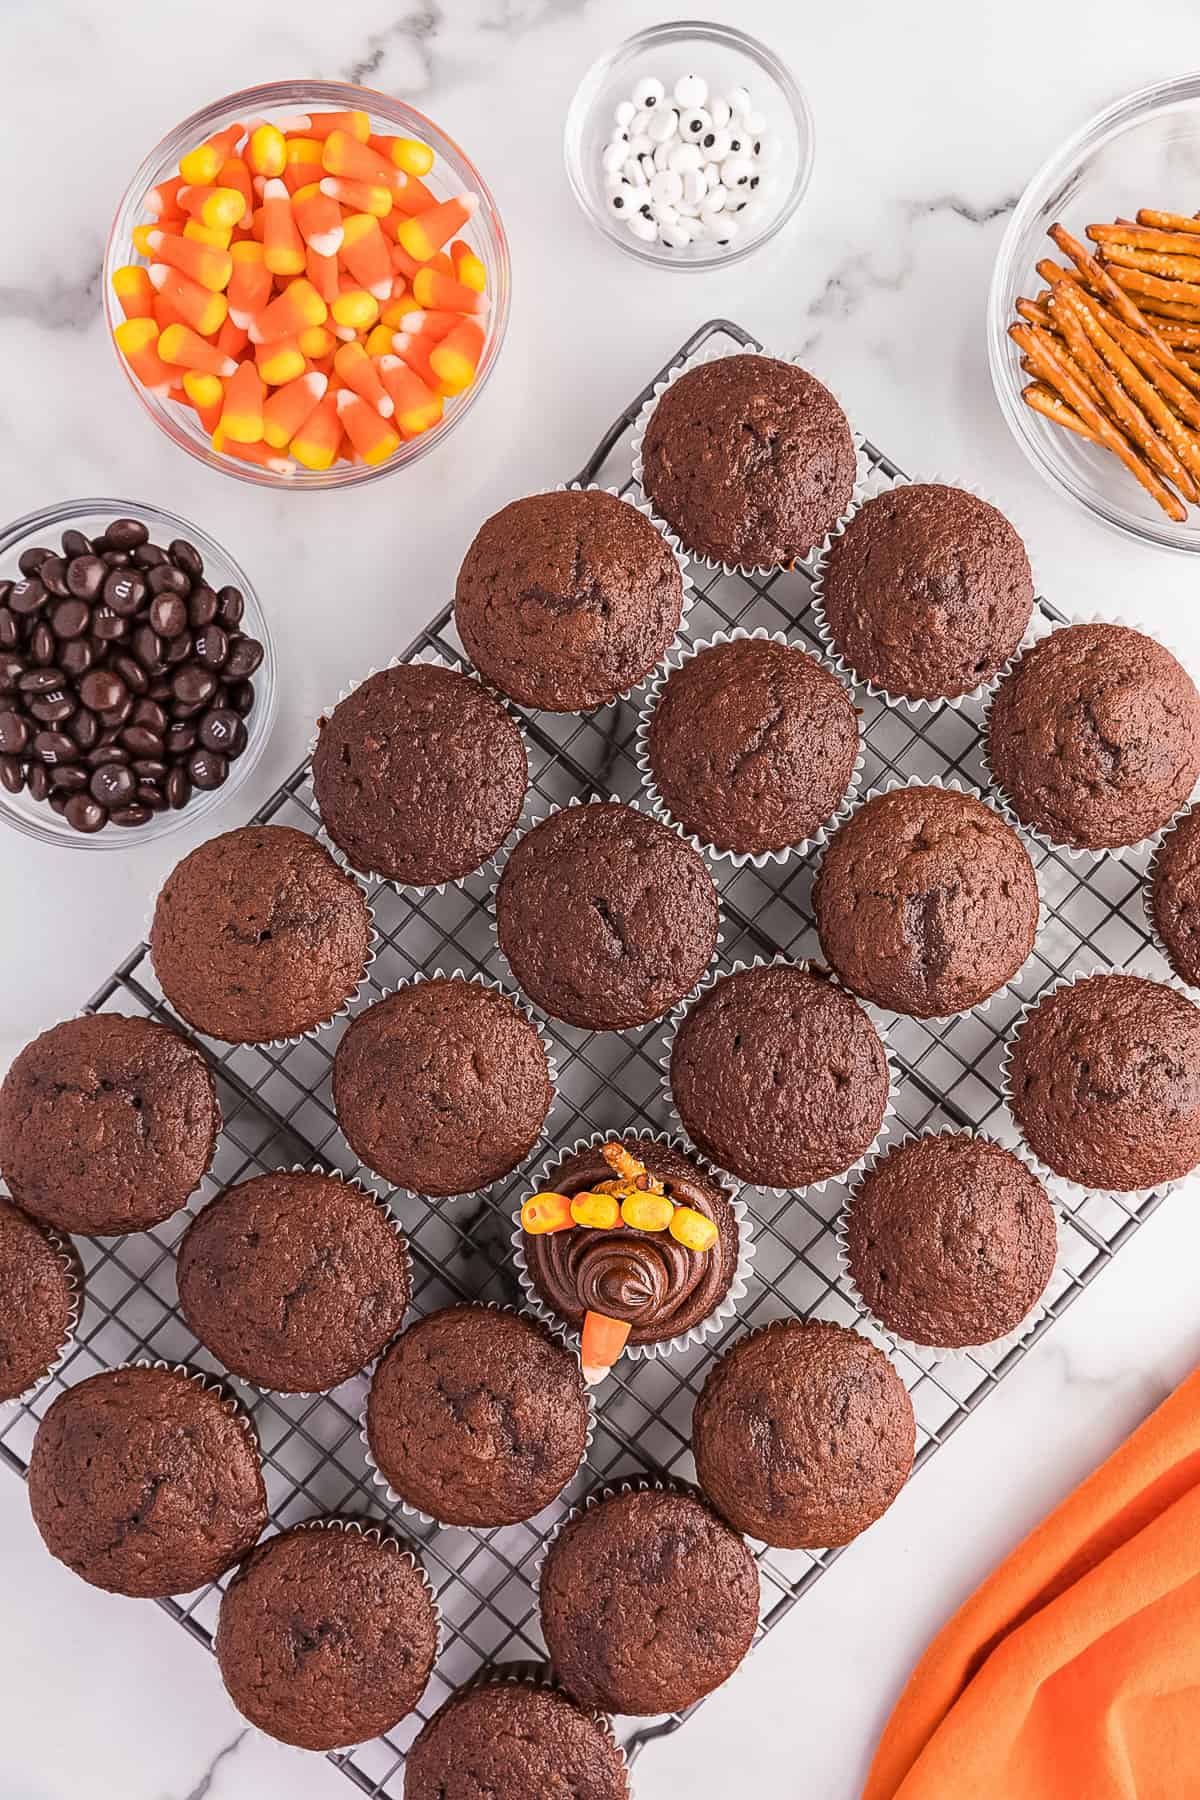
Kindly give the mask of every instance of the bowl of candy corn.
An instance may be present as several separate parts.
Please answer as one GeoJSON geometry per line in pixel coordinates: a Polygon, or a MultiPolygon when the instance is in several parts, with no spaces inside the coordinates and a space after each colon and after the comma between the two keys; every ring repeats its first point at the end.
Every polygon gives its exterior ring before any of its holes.
{"type": "Polygon", "coordinates": [[[174,442],[215,469],[265,486],[313,488],[352,486],[405,466],[440,442],[480,394],[502,346],[508,316],[510,268],[506,236],[489,189],[462,150],[428,118],[387,94],[337,83],[280,82],[229,95],[183,121],[146,157],[122,199],[108,242],[103,284],[107,323],[122,366],[141,403],[174,442]]]}

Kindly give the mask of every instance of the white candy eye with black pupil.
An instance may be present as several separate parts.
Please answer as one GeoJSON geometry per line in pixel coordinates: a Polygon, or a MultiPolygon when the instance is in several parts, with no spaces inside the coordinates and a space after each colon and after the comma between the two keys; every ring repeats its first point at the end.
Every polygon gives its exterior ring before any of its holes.
{"type": "Polygon", "coordinates": [[[735,136],[731,138],[730,145],[730,154],[739,155],[743,149],[743,145],[741,140],[735,136]]]}

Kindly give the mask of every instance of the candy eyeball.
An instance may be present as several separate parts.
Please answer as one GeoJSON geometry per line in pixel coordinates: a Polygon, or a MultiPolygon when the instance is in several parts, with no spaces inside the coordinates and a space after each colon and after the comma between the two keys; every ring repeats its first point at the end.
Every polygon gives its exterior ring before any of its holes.
{"type": "Polygon", "coordinates": [[[709,163],[721,164],[732,151],[732,140],[730,134],[724,131],[711,130],[699,141],[702,152],[709,163]]]}
{"type": "Polygon", "coordinates": [[[684,190],[684,181],[682,176],[674,170],[666,169],[655,174],[650,186],[652,199],[657,203],[673,207],[680,198],[684,190]]]}
{"type": "Polygon", "coordinates": [[[708,109],[715,129],[724,130],[729,127],[732,117],[732,110],[728,101],[721,97],[715,97],[710,101],[708,109]]]}
{"type": "Polygon", "coordinates": [[[727,154],[738,156],[742,156],[748,153],[747,141],[740,131],[735,131],[730,134],[727,154]]]}
{"type": "Polygon", "coordinates": [[[700,209],[702,216],[709,217],[722,211],[726,205],[727,191],[723,185],[719,184],[715,187],[707,190],[700,203],[700,209]]]}
{"type": "Polygon", "coordinates": [[[650,110],[663,101],[666,91],[661,81],[653,78],[643,78],[635,86],[632,92],[632,99],[636,108],[650,110]]]}
{"type": "Polygon", "coordinates": [[[708,98],[708,86],[704,78],[696,74],[685,74],[676,81],[673,91],[673,97],[681,108],[697,108],[704,107],[708,98]]]}
{"type": "Polygon", "coordinates": [[[625,163],[623,172],[627,183],[636,189],[647,185],[646,177],[639,160],[635,157],[630,157],[625,163]]]}
{"type": "Polygon", "coordinates": [[[603,170],[607,173],[616,170],[620,170],[623,166],[628,154],[627,144],[623,141],[615,140],[603,150],[601,161],[603,170]]]}
{"type": "Polygon", "coordinates": [[[607,205],[609,211],[619,218],[627,219],[636,212],[638,202],[636,192],[628,183],[623,182],[620,186],[614,189],[608,196],[607,205]]]}
{"type": "Polygon", "coordinates": [[[614,122],[618,127],[626,127],[634,116],[637,109],[631,100],[625,100],[618,103],[614,110],[613,116],[614,122]]]}
{"type": "Polygon", "coordinates": [[[655,242],[659,239],[660,228],[656,221],[651,218],[644,217],[639,214],[635,214],[627,220],[629,232],[641,241],[649,243],[655,242]]]}
{"type": "Polygon", "coordinates": [[[678,130],[679,116],[673,107],[664,106],[657,109],[652,113],[646,134],[656,145],[666,142],[675,136],[678,130]]]}
{"type": "Polygon", "coordinates": [[[721,179],[725,189],[733,189],[748,186],[755,174],[755,166],[748,158],[734,154],[728,157],[721,165],[721,179]]]}
{"type": "Polygon", "coordinates": [[[750,94],[744,86],[737,86],[730,93],[728,97],[729,104],[735,117],[740,117],[750,110],[752,104],[750,94]]]}
{"type": "Polygon", "coordinates": [[[680,115],[679,129],[681,138],[688,143],[699,144],[712,127],[710,115],[701,107],[685,111],[680,115]]]}
{"type": "Polygon", "coordinates": [[[668,167],[682,175],[693,170],[699,170],[703,165],[703,156],[697,144],[682,142],[673,146],[668,159],[668,167]]]}

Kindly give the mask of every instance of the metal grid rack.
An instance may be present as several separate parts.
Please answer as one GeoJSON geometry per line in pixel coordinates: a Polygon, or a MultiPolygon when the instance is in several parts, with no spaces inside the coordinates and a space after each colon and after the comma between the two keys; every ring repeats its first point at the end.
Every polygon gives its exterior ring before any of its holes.
{"type": "MultiPolygon", "coordinates": [[[[331,1758],[367,1796],[400,1800],[404,1751],[426,1717],[485,1663],[542,1659],[533,1571],[544,1536],[566,1507],[595,1485],[648,1471],[692,1476],[689,1440],[691,1408],[713,1358],[746,1328],[786,1314],[863,1323],[840,1285],[833,1228],[843,1197],[838,1182],[822,1193],[746,1194],[756,1221],[756,1261],[740,1316],[725,1333],[682,1355],[621,1363],[604,1387],[589,1462],[559,1502],[529,1524],[490,1531],[426,1528],[401,1515],[396,1522],[420,1542],[445,1618],[445,1648],[418,1713],[386,1737],[331,1758]]],[[[64,1367],[28,1404],[0,1415],[0,1462],[24,1475],[37,1423],[60,1388],[117,1363],[147,1356],[217,1370],[176,1312],[174,1248],[195,1209],[227,1184],[301,1161],[364,1176],[336,1126],[328,1082],[338,1028],[285,1049],[202,1044],[217,1074],[225,1122],[213,1171],[188,1209],[151,1233],[81,1244],[88,1296],[76,1347],[64,1367]]],[[[890,1039],[900,1077],[892,1134],[945,1124],[985,1128],[1012,1142],[997,1080],[1003,1035],[1020,1007],[1061,974],[1102,965],[1164,973],[1144,926],[1139,894],[1144,865],[1133,859],[1074,860],[1032,847],[1047,917],[1035,952],[1015,983],[985,1010],[942,1023],[897,1019],[890,1039]]],[[[662,1025],[622,1034],[595,1034],[550,1023],[561,1079],[542,1139],[523,1170],[484,1197],[439,1204],[396,1196],[413,1252],[417,1314],[463,1298],[507,1302],[518,1298],[508,1238],[529,1174],[552,1148],[593,1132],[668,1127],[658,1071],[662,1025]]],[[[273,1520],[280,1528],[317,1513],[385,1511],[364,1465],[358,1425],[366,1387],[361,1377],[320,1398],[265,1397],[241,1388],[260,1435],[273,1520]]],[[[895,1357],[915,1404],[920,1468],[1107,1263],[1160,1200],[1156,1194],[1134,1206],[1096,1195],[1066,1207],[1066,1249],[1047,1314],[1018,1349],[938,1363],[895,1357]]],[[[371,892],[381,944],[361,1006],[398,980],[439,969],[500,974],[489,907],[490,876],[436,893],[371,892]]],[[[578,796],[640,796],[633,750],[635,708],[624,703],[589,716],[533,715],[527,719],[532,781],[526,816],[578,796]]],[[[860,697],[867,766],[863,786],[916,774],[983,785],[977,711],[969,705],[915,716],[860,697]]],[[[717,864],[726,962],[779,952],[798,959],[818,951],[809,901],[812,868],[798,860],[760,872],[717,864]]],[[[688,627],[696,639],[736,626],[784,630],[816,652],[806,568],[750,579],[693,568],[697,592],[688,627]]],[[[763,1633],[774,1628],[841,1552],[781,1552],[759,1547],[763,1633]]],[[[100,987],[87,1009],[138,1013],[181,1025],[164,1002],[142,943],[100,987]]],[[[628,435],[654,381],[622,411],[576,479],[629,485],[628,435]]],[[[308,763],[294,771],[255,819],[317,830],[308,763]]],[[[221,1585],[161,1603],[201,1643],[211,1648],[221,1585]]],[[[405,656],[431,652],[466,667],[448,609],[422,632],[405,656]]],[[[739,327],[717,319],[700,328],[668,366],[710,341],[742,346],[755,342],[739,327]]],[[[618,1722],[630,1755],[683,1721],[675,1714],[656,1722],[618,1722]]],[[[903,472],[868,445],[873,481],[903,472]]],[[[1061,616],[1039,601],[1042,626],[1061,616]]]]}

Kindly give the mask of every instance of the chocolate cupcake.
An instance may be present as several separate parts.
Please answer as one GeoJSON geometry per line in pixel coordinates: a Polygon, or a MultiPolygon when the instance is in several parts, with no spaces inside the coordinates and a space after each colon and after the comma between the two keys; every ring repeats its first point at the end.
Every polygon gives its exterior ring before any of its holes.
{"type": "Polygon", "coordinates": [[[55,1239],[5,1197],[0,1194],[0,1404],[22,1397],[60,1362],[78,1317],[80,1280],[77,1258],[63,1241],[55,1239]]]}
{"type": "Polygon", "coordinates": [[[612,1494],[572,1516],[551,1543],[540,1577],[541,1625],[557,1677],[578,1702],[610,1713],[643,1716],[682,1711],[710,1693],[732,1674],[751,1647],[758,1620],[759,1584],[756,1563],[742,1540],[692,1491],[649,1487],[612,1494]]]}
{"type": "Polygon", "coordinates": [[[1160,830],[1188,800],[1200,774],[1200,697],[1189,675],[1168,650],[1140,632],[1113,624],[1079,624],[1055,631],[1025,652],[994,694],[987,725],[987,750],[992,776],[1017,818],[1057,845],[1094,850],[1132,845],[1160,830]]]}
{"type": "Polygon", "coordinates": [[[906,785],[869,797],[834,834],[824,852],[811,899],[824,957],[848,988],[878,1005],[913,1017],[928,1018],[960,1013],[987,1000],[1017,974],[1033,950],[1039,917],[1039,892],[1032,863],[1016,832],[976,795],[936,786],[906,785]]]}
{"type": "Polygon", "coordinates": [[[398,1331],[411,1296],[411,1266],[406,1246],[383,1207],[365,1192],[334,1177],[307,1171],[280,1171],[255,1178],[228,1189],[204,1209],[186,1231],[178,1249],[177,1280],[181,1312],[199,1339],[234,1375],[285,1394],[328,1391],[364,1368],[398,1331]]]}
{"type": "Polygon", "coordinates": [[[159,1598],[192,1592],[217,1578],[245,1555],[267,1525],[267,1503],[257,1448],[244,1419],[223,1396],[182,1370],[138,1365],[100,1373],[61,1393],[45,1415],[34,1442],[29,1469],[29,1495],[33,1518],[49,1552],[93,1586],[132,1597],[159,1598]]]}
{"type": "Polygon", "coordinates": [[[519,839],[506,863],[495,894],[498,943],[524,993],[545,1012],[572,1025],[603,1030],[632,1029],[660,1017],[691,991],[710,962],[717,945],[718,903],[713,881],[701,856],[668,827],[633,808],[612,802],[567,807],[537,824],[519,839]]]}
{"type": "Polygon", "coordinates": [[[325,830],[356,869],[400,883],[424,886],[459,880],[486,864],[520,820],[528,779],[527,755],[519,728],[503,706],[475,680],[451,669],[415,662],[374,673],[319,721],[319,736],[312,763],[314,792],[325,830]]]}
{"type": "Polygon", "coordinates": [[[516,1313],[463,1304],[432,1313],[409,1326],[383,1358],[372,1379],[366,1413],[366,1438],[377,1469],[402,1501],[441,1524],[483,1527],[510,1525],[533,1517],[553,1501],[576,1473],[584,1454],[591,1417],[577,1358],[538,1324],[516,1313]]]}
{"type": "Polygon", "coordinates": [[[626,1763],[607,1726],[554,1688],[501,1677],[459,1689],[425,1726],[408,1751],[404,1776],[404,1800],[571,1800],[627,1800],[630,1793],[626,1763]]]}
{"type": "Polygon", "coordinates": [[[532,1150],[554,1097],[548,1059],[537,1027],[505,992],[462,977],[437,974],[429,980],[409,983],[357,1015],[337,1046],[332,1079],[334,1105],[343,1134],[362,1163],[397,1186],[431,1197],[451,1197],[477,1191],[512,1171],[532,1150]]]}
{"type": "Polygon", "coordinates": [[[885,1048],[866,1013],[848,993],[806,965],[775,963],[737,970],[716,980],[685,1013],[674,1034],[669,1061],[671,1095],[688,1137],[716,1164],[749,1183],[772,1188],[801,1188],[848,1171],[868,1151],[881,1129],[888,1107],[890,1077],[885,1048]]]}
{"type": "Polygon", "coordinates": [[[1200,986],[1200,812],[1189,811],[1166,833],[1154,857],[1148,880],[1147,907],[1148,918],[1175,975],[1192,986],[1200,986]]]}
{"type": "Polygon", "coordinates": [[[837,401],[817,379],[796,365],[760,354],[734,354],[697,365],[670,382],[657,401],[645,427],[635,471],[652,506],[691,551],[724,565],[765,568],[786,567],[809,554],[828,534],[851,503],[856,473],[856,453],[850,429],[837,401]]]}
{"type": "Polygon", "coordinates": [[[671,819],[703,846],[742,857],[779,853],[808,842],[837,811],[850,788],[859,752],[858,716],[843,685],[800,647],[766,636],[737,636],[700,647],[666,678],[644,728],[644,767],[657,797],[671,819]]]}
{"type": "Polygon", "coordinates": [[[1042,1184],[1020,1158],[998,1144],[966,1133],[943,1133],[908,1139],[880,1157],[852,1194],[843,1226],[847,1270],[865,1306],[891,1333],[912,1344],[941,1349],[982,1346],[1004,1338],[1026,1320],[1045,1292],[1057,1260],[1057,1227],[1053,1208],[1042,1184]]]}
{"type": "Polygon", "coordinates": [[[378,1529],[324,1521],[292,1528],[261,1544],[246,1560],[222,1600],[214,1647],[223,1681],[234,1705],[255,1727],[286,1744],[321,1752],[354,1745],[386,1733],[414,1710],[429,1679],[437,1652],[438,1620],[431,1594],[411,1555],[378,1529]]]}
{"type": "Polygon", "coordinates": [[[1023,1016],[1010,1043],[1005,1078],[1009,1107],[1032,1153],[1053,1172],[1083,1186],[1115,1192],[1137,1191],[1181,1179],[1200,1163],[1200,1009],[1175,988],[1129,974],[1097,974],[1050,991],[1023,1016]]]}
{"type": "Polygon", "coordinates": [[[221,1118],[213,1077],[201,1052],[176,1032],[144,1018],[99,1013],[68,1020],[43,1033],[19,1054],[0,1088],[0,1167],[15,1202],[35,1218],[62,1231],[102,1237],[150,1229],[180,1209],[199,1184],[212,1159],[221,1118]]]}
{"type": "Polygon", "coordinates": [[[313,837],[287,826],[250,826],[227,832],[204,843],[178,863],[159,893],[149,937],[153,966],[167,1000],[186,1021],[205,1035],[233,1043],[261,1043],[296,1037],[329,1021],[355,995],[371,957],[372,919],[361,888],[313,837]]]}
{"type": "Polygon", "coordinates": [[[897,486],[867,501],[833,541],[822,568],[818,612],[823,618],[823,636],[857,679],[871,683],[891,698],[915,701],[953,700],[993,681],[1017,652],[1033,614],[1034,589],[1028,556],[1019,534],[997,508],[961,489],[936,483],[897,486]]]}
{"type": "Polygon", "coordinates": [[[670,546],[649,519],[633,505],[599,489],[569,489],[535,495],[512,503],[485,521],[468,550],[457,579],[454,619],[465,649],[485,679],[521,705],[556,712],[587,711],[610,702],[636,685],[661,659],[680,627],[685,593],[682,574],[670,546]]]}
{"type": "MultiPolygon", "coordinates": [[[[521,1233],[519,1247],[527,1288],[557,1322],[579,1331],[588,1309],[630,1324],[629,1344],[654,1345],[682,1338],[715,1315],[734,1282],[742,1250],[740,1225],[731,1197],[714,1176],[663,1139],[630,1135],[615,1140],[660,1182],[671,1201],[699,1213],[718,1229],[713,1248],[698,1254],[664,1231],[644,1231],[620,1223],[610,1228],[583,1228],[540,1234],[521,1233]]],[[[541,1176],[541,1188],[573,1198],[612,1178],[613,1170],[601,1152],[606,1139],[596,1139],[571,1151],[541,1176]]]]}
{"type": "Polygon", "coordinates": [[[772,1546],[791,1549],[831,1548],[850,1542],[883,1514],[895,1499],[911,1471],[915,1448],[915,1422],[909,1393],[886,1355],[862,1335],[831,1322],[779,1321],[739,1341],[711,1370],[694,1410],[692,1440],[698,1478],[709,1499],[737,1529],[772,1546]]]}

